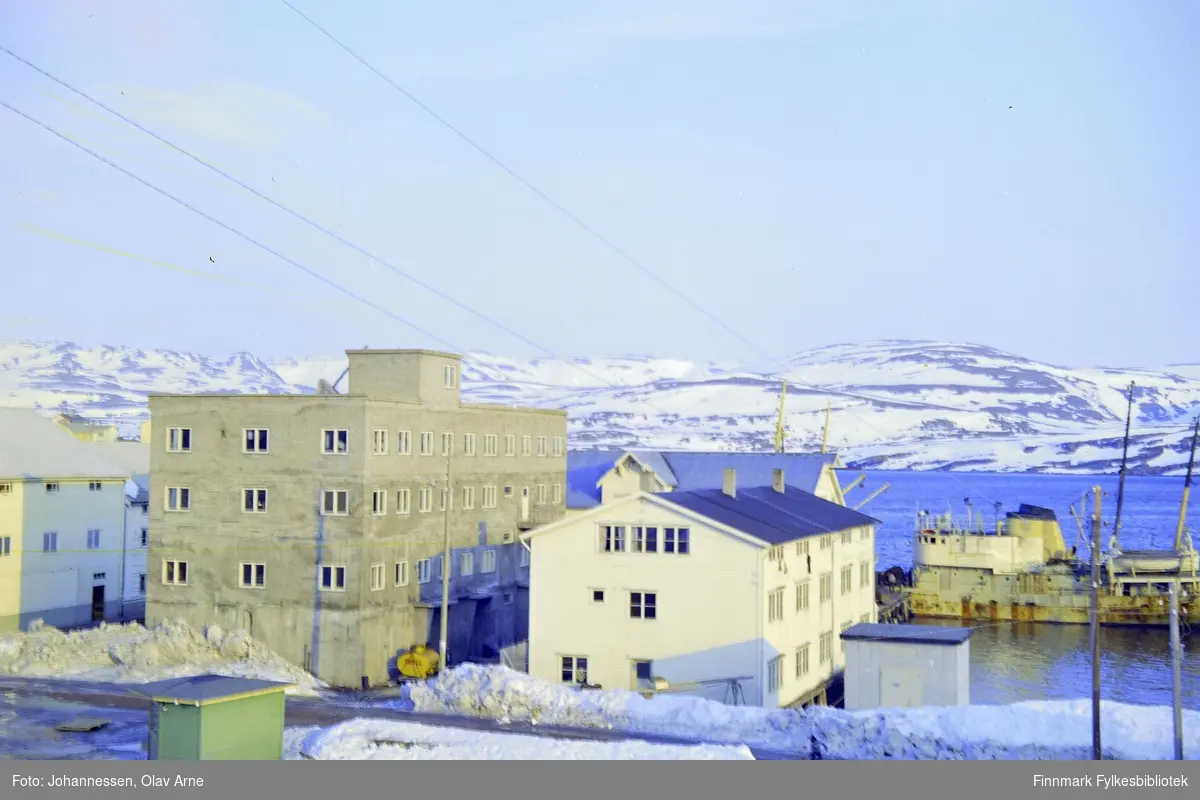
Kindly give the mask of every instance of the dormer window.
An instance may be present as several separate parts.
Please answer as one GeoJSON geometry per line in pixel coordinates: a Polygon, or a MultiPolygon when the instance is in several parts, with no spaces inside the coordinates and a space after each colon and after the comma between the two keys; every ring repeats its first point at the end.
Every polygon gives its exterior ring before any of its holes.
{"type": "Polygon", "coordinates": [[[444,380],[445,388],[452,389],[458,387],[458,371],[456,365],[444,365],[444,380]]]}

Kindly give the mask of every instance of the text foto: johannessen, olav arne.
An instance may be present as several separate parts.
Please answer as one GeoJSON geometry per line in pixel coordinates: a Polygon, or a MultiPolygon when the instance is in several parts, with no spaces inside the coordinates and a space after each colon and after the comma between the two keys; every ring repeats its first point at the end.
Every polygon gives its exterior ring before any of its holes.
{"type": "Polygon", "coordinates": [[[67,775],[55,775],[45,778],[23,775],[13,775],[12,786],[28,788],[40,787],[53,788],[131,788],[142,787],[151,788],[174,787],[201,787],[205,784],[203,778],[179,775],[161,775],[145,774],[139,777],[120,776],[90,777],[67,775]]]}

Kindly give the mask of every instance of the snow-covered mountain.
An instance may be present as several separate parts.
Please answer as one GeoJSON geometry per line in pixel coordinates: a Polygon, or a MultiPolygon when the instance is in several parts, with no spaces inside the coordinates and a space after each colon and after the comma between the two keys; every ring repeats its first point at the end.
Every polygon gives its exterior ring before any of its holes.
{"type": "MultiPolygon", "coordinates": [[[[1071,472],[1110,472],[1119,464],[1128,384],[1137,382],[1130,470],[1136,473],[1178,474],[1186,464],[1192,418],[1200,409],[1200,365],[1155,369],[1063,368],[976,345],[919,341],[883,341],[819,348],[773,364],[724,364],[641,357],[521,361],[476,352],[463,363],[463,392],[470,401],[564,408],[569,411],[572,447],[638,446],[668,449],[764,450],[772,447],[782,380],[789,381],[785,413],[789,451],[819,448],[828,406],[830,443],[848,465],[879,468],[1071,472]]],[[[147,392],[311,393],[320,377],[334,382],[346,367],[344,356],[264,360],[243,352],[223,359],[191,353],[112,346],[85,348],[73,343],[0,342],[0,403],[52,411],[70,410],[87,417],[127,423],[130,431],[145,417],[147,392]]]]}

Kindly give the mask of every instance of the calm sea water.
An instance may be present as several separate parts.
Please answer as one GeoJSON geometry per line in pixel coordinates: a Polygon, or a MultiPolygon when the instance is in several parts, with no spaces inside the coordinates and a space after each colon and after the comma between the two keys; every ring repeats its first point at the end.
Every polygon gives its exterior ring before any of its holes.
{"type": "MultiPolygon", "coordinates": [[[[1080,501],[1097,484],[1107,493],[1102,502],[1103,516],[1110,526],[1115,507],[1118,483],[1116,476],[1056,476],[921,472],[868,472],[865,486],[857,487],[846,500],[852,505],[887,482],[891,488],[862,509],[883,522],[878,537],[878,569],[896,565],[911,567],[914,517],[918,507],[936,514],[951,511],[964,520],[966,497],[988,525],[994,524],[994,503],[1001,503],[1000,514],[1014,510],[1022,502],[1051,508],[1058,514],[1068,545],[1074,542],[1078,529],[1068,510],[1082,511],[1080,501]]],[[[1025,700],[1090,697],[1091,669],[1088,626],[976,622],[972,642],[972,702],[1003,703],[1025,700]]],[[[1102,690],[1104,698],[1138,704],[1169,704],[1172,698],[1168,632],[1164,631],[1107,629],[1102,630],[1102,690]]],[[[1182,478],[1128,477],[1126,481],[1121,540],[1126,548],[1171,546],[1182,492],[1182,478]]],[[[1183,705],[1200,710],[1200,632],[1185,631],[1182,677],[1183,705]]],[[[1189,524],[1200,533],[1200,485],[1196,487],[1189,512],[1189,524]]],[[[1101,539],[1106,545],[1110,527],[1101,539]]]]}

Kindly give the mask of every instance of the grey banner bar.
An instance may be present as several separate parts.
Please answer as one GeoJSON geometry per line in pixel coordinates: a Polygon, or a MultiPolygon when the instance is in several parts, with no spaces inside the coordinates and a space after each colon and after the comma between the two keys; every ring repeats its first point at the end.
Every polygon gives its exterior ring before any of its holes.
{"type": "Polygon", "coordinates": [[[610,800],[618,796],[691,799],[736,797],[920,797],[924,800],[1016,800],[1020,798],[1124,798],[1195,799],[1200,788],[1200,762],[728,762],[648,763],[463,762],[454,767],[434,762],[209,762],[9,762],[0,772],[0,796],[8,800],[58,800],[75,796],[88,800],[121,800],[139,796],[161,800],[233,799],[340,800],[347,797],[520,797],[524,800],[610,800]]]}

